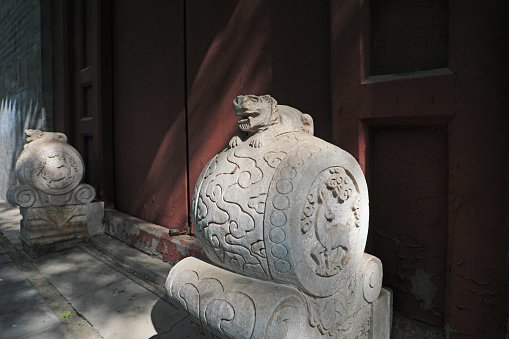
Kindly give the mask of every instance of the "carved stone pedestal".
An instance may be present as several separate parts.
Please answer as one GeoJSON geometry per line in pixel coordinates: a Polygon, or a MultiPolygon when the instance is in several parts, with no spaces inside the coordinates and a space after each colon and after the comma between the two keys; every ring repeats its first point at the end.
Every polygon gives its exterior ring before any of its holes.
{"type": "Polygon", "coordinates": [[[89,203],[95,198],[95,191],[93,187],[87,184],[80,184],[84,171],[83,162],[78,152],[68,144],[65,135],[58,133],[43,132],[35,130],[27,130],[27,144],[16,162],[16,172],[18,180],[22,185],[11,187],[7,193],[8,202],[19,206],[22,215],[20,237],[22,241],[24,251],[33,257],[60,250],[74,246],[88,237],[87,216],[89,208],[89,203]]]}
{"type": "Polygon", "coordinates": [[[381,289],[383,271],[380,259],[364,253],[369,221],[369,199],[366,181],[358,163],[351,155],[338,147],[313,136],[313,123],[310,116],[290,107],[279,105],[269,96],[239,96],[234,101],[234,110],[239,120],[240,133],[231,139],[230,146],[211,159],[198,178],[192,201],[193,226],[211,262],[232,272],[192,259],[186,259],[172,268],[166,283],[167,292],[175,303],[183,307],[212,337],[229,338],[389,338],[392,311],[390,291],[381,289]]]}
{"type": "Polygon", "coordinates": [[[364,299],[364,292],[368,297],[374,293],[368,282],[359,281],[358,289],[353,291],[358,299],[354,309],[343,317],[339,324],[335,324],[341,312],[345,310],[339,298],[330,302],[335,297],[316,300],[290,285],[282,284],[251,278],[213,266],[195,258],[190,257],[181,261],[172,268],[166,283],[166,288],[172,300],[187,311],[193,320],[202,327],[208,338],[265,338],[269,339],[284,338],[290,339],[307,338],[367,338],[386,339],[390,337],[392,306],[392,292],[384,288],[380,290],[377,298],[371,302],[364,299]]]}

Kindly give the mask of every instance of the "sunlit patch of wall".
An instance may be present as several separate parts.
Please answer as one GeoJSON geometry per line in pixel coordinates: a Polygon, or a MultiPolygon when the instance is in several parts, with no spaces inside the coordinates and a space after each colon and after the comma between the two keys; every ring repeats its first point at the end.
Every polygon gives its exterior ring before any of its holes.
{"type": "Polygon", "coordinates": [[[5,194],[8,188],[15,185],[16,181],[14,169],[17,158],[22,150],[25,142],[24,130],[28,128],[33,128],[45,130],[47,125],[46,114],[44,108],[39,109],[38,104],[31,101],[27,103],[19,103],[14,99],[6,98],[1,100],[0,109],[0,197],[5,199],[5,194]]]}
{"type": "Polygon", "coordinates": [[[23,1],[9,0],[1,0],[0,5],[0,198],[5,199],[5,194],[8,188],[16,183],[14,168],[16,160],[23,147],[25,141],[24,130],[28,128],[36,128],[44,130],[51,130],[53,125],[52,116],[52,107],[51,28],[51,3],[47,0],[27,0],[23,1]]]}

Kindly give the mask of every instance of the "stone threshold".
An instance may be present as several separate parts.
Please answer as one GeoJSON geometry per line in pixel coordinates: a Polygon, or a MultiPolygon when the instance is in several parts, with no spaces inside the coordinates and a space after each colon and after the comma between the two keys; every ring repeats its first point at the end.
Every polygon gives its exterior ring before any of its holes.
{"type": "Polygon", "coordinates": [[[170,235],[170,229],[143,220],[112,209],[105,209],[104,214],[104,230],[105,234],[109,235],[151,256],[171,264],[175,264],[186,257],[193,256],[201,259],[205,259],[205,255],[200,242],[196,237],[188,235],[170,235]]]}

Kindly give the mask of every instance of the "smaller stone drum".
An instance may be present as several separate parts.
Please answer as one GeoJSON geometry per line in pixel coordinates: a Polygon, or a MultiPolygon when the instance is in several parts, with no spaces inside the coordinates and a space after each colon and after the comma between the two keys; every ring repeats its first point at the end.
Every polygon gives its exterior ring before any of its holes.
{"type": "Polygon", "coordinates": [[[65,135],[58,133],[45,133],[38,131],[41,137],[26,144],[25,148],[18,158],[16,165],[16,172],[20,184],[25,185],[33,186],[45,193],[52,195],[61,195],[70,192],[80,184],[84,174],[84,169],[82,157],[73,147],[67,144],[65,135]]]}

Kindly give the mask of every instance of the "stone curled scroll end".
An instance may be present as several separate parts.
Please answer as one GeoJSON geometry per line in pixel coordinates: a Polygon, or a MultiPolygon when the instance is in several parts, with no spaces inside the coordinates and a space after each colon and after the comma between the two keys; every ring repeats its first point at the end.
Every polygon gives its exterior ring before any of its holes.
{"type": "Polygon", "coordinates": [[[363,256],[360,267],[362,267],[362,281],[363,295],[366,302],[371,303],[375,301],[379,297],[382,286],[383,274],[383,270],[381,261],[376,257],[369,255],[365,253],[363,256]]]}
{"type": "Polygon", "coordinates": [[[38,196],[36,189],[30,186],[26,185],[15,186],[10,188],[7,192],[7,199],[10,203],[18,206],[27,208],[33,206],[37,200],[38,196]]]}
{"type": "Polygon", "coordinates": [[[73,192],[73,196],[79,204],[80,203],[88,203],[93,201],[96,195],[95,189],[90,185],[88,184],[79,184],[73,192]]]}
{"type": "Polygon", "coordinates": [[[201,267],[203,263],[195,264],[197,260],[191,260],[187,258],[176,264],[177,269],[169,274],[165,286],[171,299],[175,300],[176,304],[185,309],[191,317],[200,322],[206,329],[222,338],[251,338],[254,330],[256,315],[256,308],[252,299],[245,293],[224,288],[221,278],[211,278],[201,267]],[[186,265],[195,265],[196,269],[186,269],[186,265]]]}

